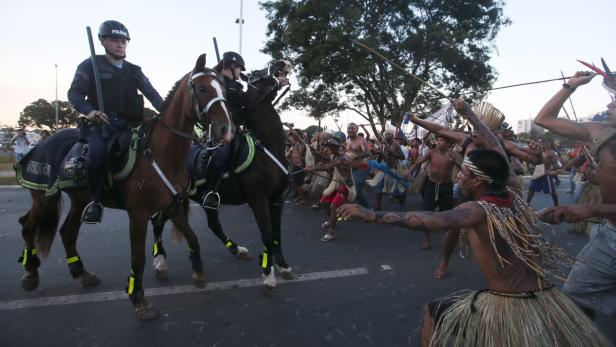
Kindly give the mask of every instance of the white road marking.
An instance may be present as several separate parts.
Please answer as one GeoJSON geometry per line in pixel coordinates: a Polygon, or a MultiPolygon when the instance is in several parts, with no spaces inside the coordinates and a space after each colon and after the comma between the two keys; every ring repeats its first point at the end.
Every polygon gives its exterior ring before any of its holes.
{"type": "MultiPolygon", "coordinates": [[[[103,292],[88,294],[71,295],[7,301],[0,301],[0,311],[15,310],[37,307],[42,307],[86,303],[122,300],[127,300],[129,296],[123,291],[113,291],[111,292],[103,292]]],[[[208,283],[205,288],[198,288],[193,285],[185,285],[145,289],[145,297],[184,294],[239,288],[256,287],[262,284],[262,278],[254,278],[252,279],[243,279],[232,281],[228,281],[208,283]]],[[[278,285],[284,284],[336,278],[355,276],[368,274],[369,270],[363,266],[357,268],[300,274],[294,280],[279,280],[278,285]]]]}
{"type": "Polygon", "coordinates": [[[392,270],[392,267],[390,265],[386,264],[382,265],[381,264],[381,268],[383,271],[387,271],[392,270]]]}

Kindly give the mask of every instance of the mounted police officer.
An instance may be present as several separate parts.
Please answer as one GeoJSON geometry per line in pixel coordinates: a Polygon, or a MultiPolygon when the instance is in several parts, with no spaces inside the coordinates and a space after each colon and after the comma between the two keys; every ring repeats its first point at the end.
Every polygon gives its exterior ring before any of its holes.
{"type": "Polygon", "coordinates": [[[107,126],[109,135],[139,124],[143,121],[143,97],[137,93],[139,89],[159,112],[163,101],[161,97],[138,66],[126,61],[126,48],[130,38],[128,30],[122,23],[112,20],[107,20],[100,25],[98,37],[105,50],[105,54],[95,56],[100,76],[105,113],[101,112],[97,98],[92,61],[89,57],[78,66],[68,94],[68,100],[77,111],[85,115],[91,124],[87,139],[88,143],[88,180],[93,200],[84,210],[82,217],[82,222],[89,223],[101,223],[103,208],[101,203],[104,190],[104,183],[106,175],[107,138],[103,136],[102,126],[107,126]]]}
{"type": "Polygon", "coordinates": [[[245,103],[245,97],[242,84],[239,81],[241,77],[241,72],[246,70],[244,60],[239,54],[230,51],[224,53],[222,58],[223,68],[222,73],[224,76],[225,86],[227,93],[227,100],[236,126],[244,125],[246,116],[245,103]]]}

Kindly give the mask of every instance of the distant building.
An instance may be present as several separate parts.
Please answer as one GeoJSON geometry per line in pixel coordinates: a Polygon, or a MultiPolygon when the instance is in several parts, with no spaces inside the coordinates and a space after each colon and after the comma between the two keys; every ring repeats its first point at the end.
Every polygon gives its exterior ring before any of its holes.
{"type": "Polygon", "coordinates": [[[537,135],[542,135],[545,131],[545,129],[536,125],[534,122],[534,119],[530,118],[529,119],[519,120],[517,122],[516,133],[526,133],[530,134],[532,132],[531,131],[537,135]]]}

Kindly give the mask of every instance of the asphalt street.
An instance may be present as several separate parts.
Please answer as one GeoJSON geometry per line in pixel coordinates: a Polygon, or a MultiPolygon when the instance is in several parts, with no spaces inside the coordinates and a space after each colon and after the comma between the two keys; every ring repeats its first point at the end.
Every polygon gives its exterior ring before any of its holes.
{"type": "MultiPolygon", "coordinates": [[[[431,276],[440,257],[443,233],[433,234],[431,249],[420,249],[421,232],[396,227],[347,221],[338,227],[338,238],[328,243],[320,242],[325,214],[288,201],[283,216],[283,248],[287,260],[299,277],[288,282],[279,277],[277,293],[272,297],[263,294],[260,285],[260,272],[257,255],[262,249],[259,232],[249,209],[245,206],[221,208],[221,220],[228,236],[251,251],[252,260],[240,260],[232,257],[207,228],[205,213],[197,206],[192,206],[190,222],[199,238],[209,284],[202,290],[193,286],[186,242],[173,243],[169,224],[164,236],[170,270],[169,279],[162,281],[155,278],[149,251],[144,279],[146,294],[161,314],[156,320],[145,322],[138,321],[124,291],[130,266],[130,253],[127,215],[124,211],[106,209],[103,225],[83,225],[77,247],[86,268],[98,275],[103,283],[87,289],[70,277],[61,240],[57,236],[49,256],[40,267],[40,284],[37,290],[28,293],[21,289],[20,280],[24,270],[17,261],[23,246],[18,218],[29,209],[30,199],[28,190],[0,187],[0,346],[42,345],[47,346],[298,346],[385,346],[418,345],[421,308],[424,303],[462,289],[483,289],[485,284],[471,257],[462,258],[456,253],[452,258],[448,275],[441,281],[431,276]]],[[[568,233],[566,225],[560,225],[552,236],[553,241],[575,255],[586,242],[587,237],[568,233]]],[[[599,315],[597,322],[603,332],[616,342],[616,318],[599,315]]],[[[533,203],[535,210],[551,204],[550,196],[538,194],[533,203]]],[[[413,195],[404,209],[420,209],[420,199],[413,195]]],[[[559,194],[562,204],[572,203],[561,185],[559,194]]],[[[388,200],[385,206],[396,211],[400,208],[388,200]]],[[[146,246],[151,249],[153,238],[149,234],[146,246]]]]}

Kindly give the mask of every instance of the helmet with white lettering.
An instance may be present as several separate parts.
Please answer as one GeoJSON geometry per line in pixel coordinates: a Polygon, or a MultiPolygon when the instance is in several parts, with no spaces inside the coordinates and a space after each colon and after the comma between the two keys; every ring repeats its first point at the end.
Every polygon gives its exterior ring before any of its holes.
{"type": "Polygon", "coordinates": [[[245,71],[245,66],[244,59],[237,53],[229,51],[224,53],[222,58],[224,65],[225,68],[230,68],[234,65],[240,66],[241,70],[241,71],[245,71]]]}
{"type": "Polygon", "coordinates": [[[117,21],[113,20],[107,20],[100,25],[99,30],[98,36],[100,40],[102,40],[109,37],[130,40],[129,32],[125,26],[121,23],[117,21]]]}

